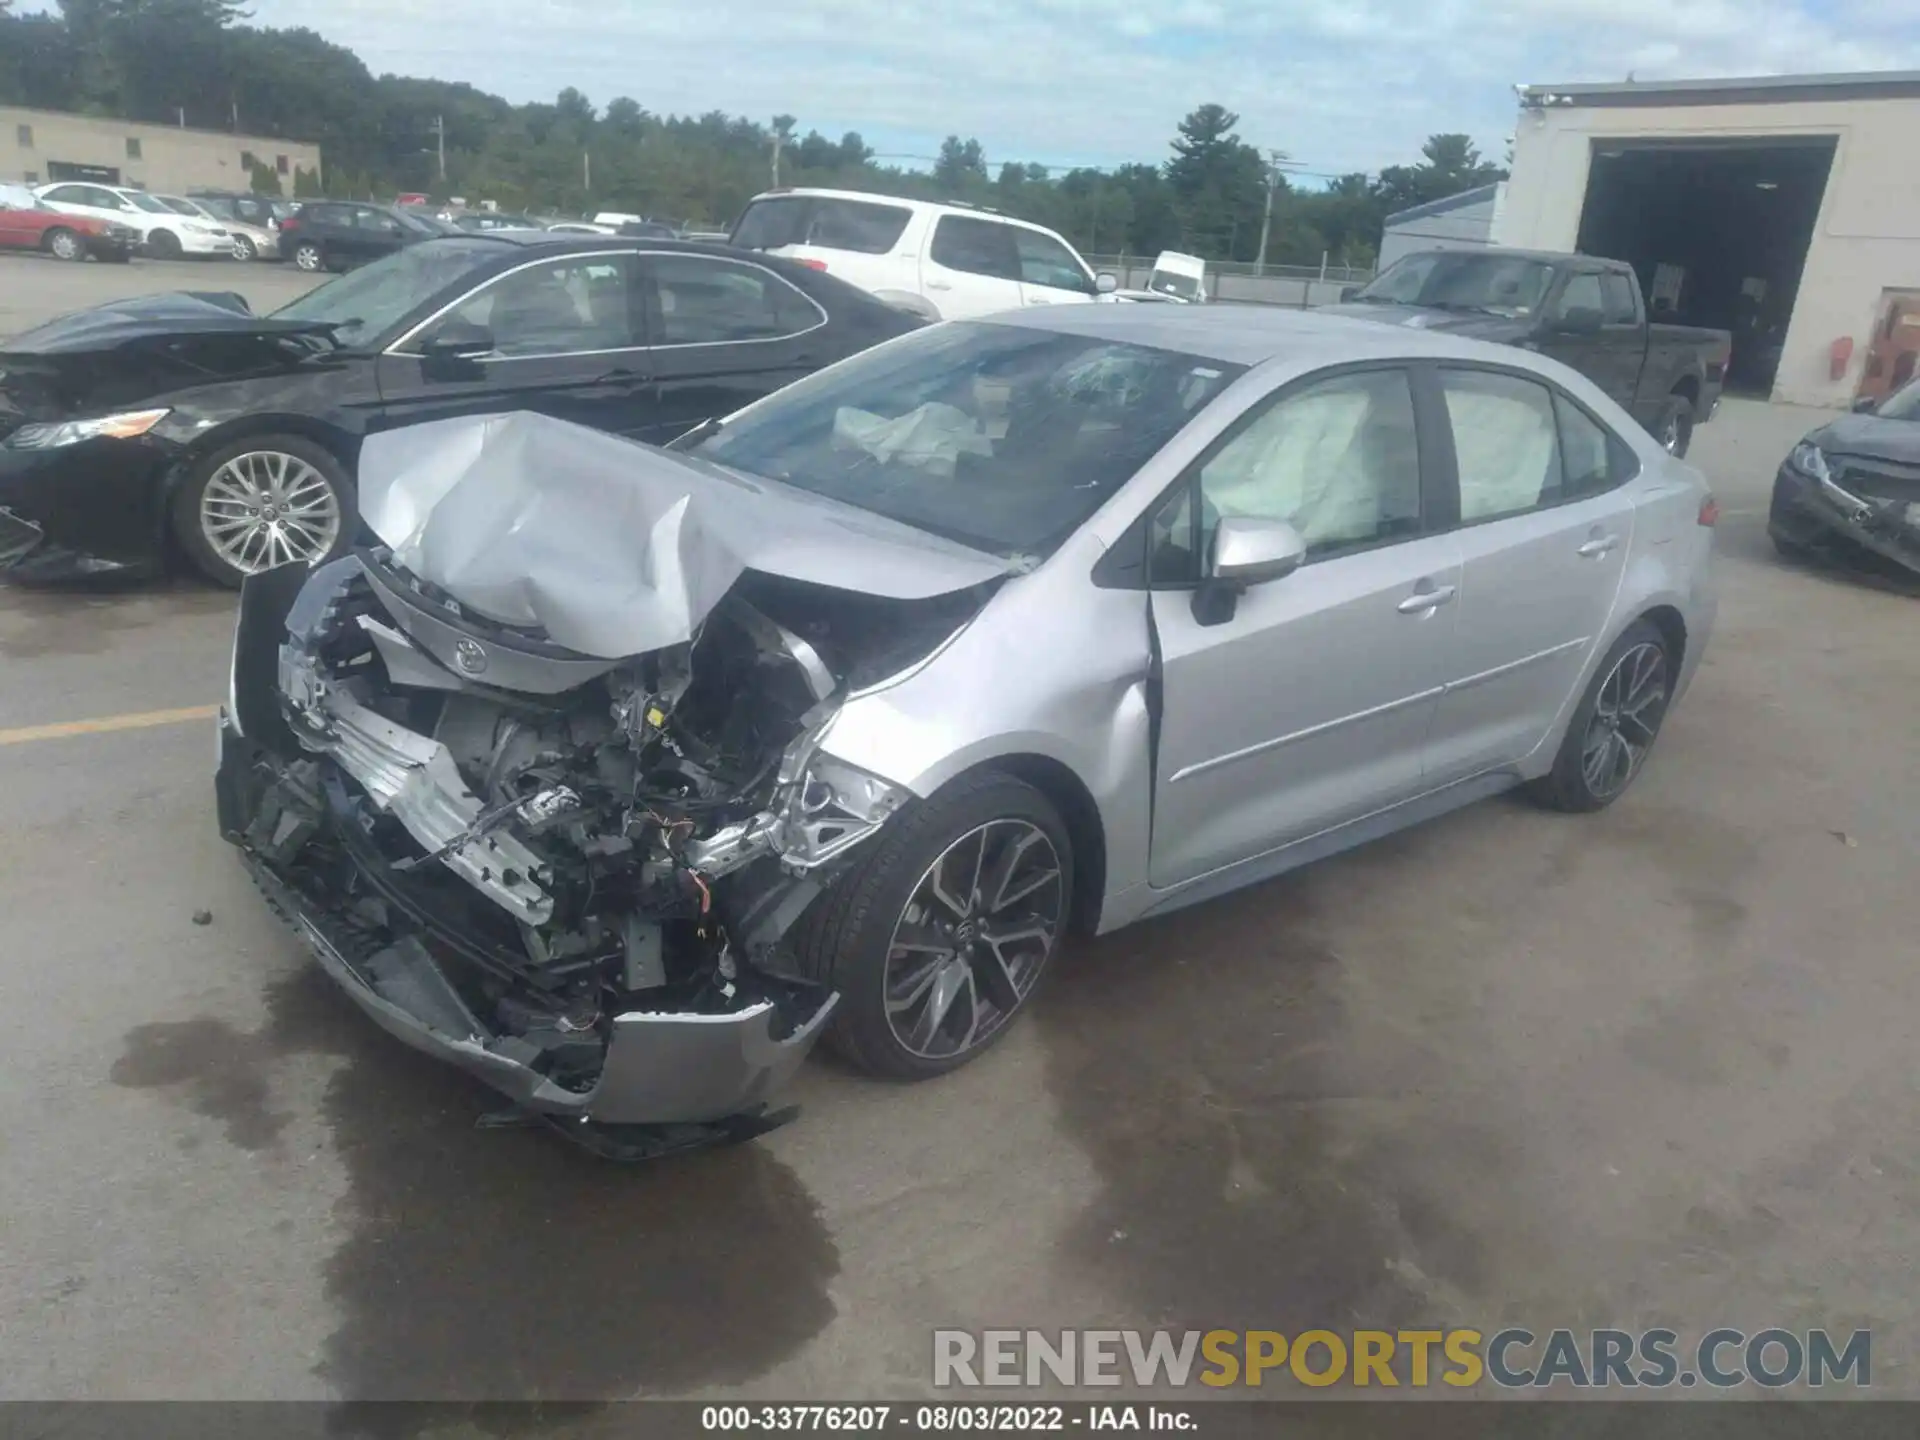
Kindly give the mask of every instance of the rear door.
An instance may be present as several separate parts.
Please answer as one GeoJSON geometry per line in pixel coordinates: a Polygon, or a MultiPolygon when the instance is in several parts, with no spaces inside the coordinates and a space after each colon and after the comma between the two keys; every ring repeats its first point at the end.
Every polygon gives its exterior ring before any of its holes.
{"type": "Polygon", "coordinates": [[[1012,232],[1020,268],[1022,300],[1027,305],[1091,302],[1099,295],[1094,279],[1071,249],[1058,239],[1039,230],[1014,225],[1012,232]]]}
{"type": "Polygon", "coordinates": [[[352,211],[352,227],[345,242],[355,262],[360,263],[390,254],[402,247],[407,238],[405,228],[395,216],[374,207],[357,205],[352,211]]]}
{"type": "Polygon", "coordinates": [[[818,304],[764,265],[694,253],[651,252],[637,257],[652,383],[647,411],[631,434],[650,443],[663,444],[708,418],[721,417],[808,373],[831,358],[825,347],[827,315],[818,304]]]}
{"type": "Polygon", "coordinates": [[[1354,369],[1298,383],[1258,406],[1201,462],[1155,520],[1150,548],[1152,618],[1161,656],[1163,708],[1156,767],[1150,874],[1154,887],[1172,887],[1411,798],[1423,787],[1422,746],[1452,658],[1460,574],[1457,542],[1450,533],[1430,534],[1422,455],[1433,420],[1418,424],[1408,369],[1396,365],[1354,369]],[[1195,586],[1221,515],[1287,520],[1308,543],[1307,562],[1291,576],[1245,589],[1224,621],[1196,602],[1195,586]]]}
{"type": "Polygon", "coordinates": [[[926,253],[921,262],[921,290],[945,319],[961,319],[1019,308],[1024,302],[1020,261],[1014,238],[1015,228],[991,219],[944,213],[937,218],[926,253]]]}
{"type": "Polygon", "coordinates": [[[637,286],[632,253],[612,252],[546,258],[524,264],[480,284],[390,347],[378,360],[378,378],[386,427],[464,415],[527,409],[615,433],[634,434],[650,415],[651,383],[640,332],[637,286]],[[486,355],[454,357],[430,354],[431,339],[455,325],[481,327],[491,334],[495,348],[486,355]]]}
{"type": "Polygon", "coordinates": [[[1428,746],[1428,774],[1439,783],[1511,764],[1534,751],[1577,686],[1591,652],[1604,636],[1632,540],[1634,517],[1629,480],[1639,466],[1630,448],[1587,410],[1534,375],[1491,368],[1446,366],[1434,378],[1449,425],[1451,486],[1458,508],[1457,538],[1463,567],[1453,661],[1428,746]]]}

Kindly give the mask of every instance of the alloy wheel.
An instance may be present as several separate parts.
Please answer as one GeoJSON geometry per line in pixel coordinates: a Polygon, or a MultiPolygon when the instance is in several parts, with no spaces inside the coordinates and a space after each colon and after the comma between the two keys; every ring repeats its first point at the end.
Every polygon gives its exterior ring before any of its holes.
{"type": "Polygon", "coordinates": [[[317,468],[300,457],[277,451],[244,452],[223,463],[210,477],[202,493],[198,516],[203,537],[219,559],[245,575],[293,562],[313,565],[330,553],[341,532],[340,499],[331,481],[317,468]]]}
{"type": "Polygon", "coordinates": [[[303,271],[316,272],[322,268],[323,257],[317,245],[303,244],[296,248],[294,259],[297,268],[303,271]]]}
{"type": "Polygon", "coordinates": [[[1666,654],[1660,645],[1645,641],[1623,652],[1602,682],[1582,747],[1582,774],[1593,797],[1604,800],[1619,794],[1637,773],[1659,729],[1669,698],[1666,654]]]}
{"type": "Polygon", "coordinates": [[[51,253],[57,258],[63,261],[72,261],[80,259],[83,253],[81,242],[77,236],[67,231],[59,231],[53,237],[50,243],[51,253]]]}
{"type": "Polygon", "coordinates": [[[921,876],[893,930],[883,977],[886,1019],[899,1045],[922,1059],[950,1059],[980,1048],[1007,1023],[1033,989],[1059,939],[1065,890],[1059,855],[1045,831],[1026,820],[992,820],[953,841],[921,876]]]}
{"type": "Polygon", "coordinates": [[[233,250],[234,258],[240,261],[253,261],[256,257],[256,250],[251,240],[244,236],[236,236],[233,243],[233,250]]]}

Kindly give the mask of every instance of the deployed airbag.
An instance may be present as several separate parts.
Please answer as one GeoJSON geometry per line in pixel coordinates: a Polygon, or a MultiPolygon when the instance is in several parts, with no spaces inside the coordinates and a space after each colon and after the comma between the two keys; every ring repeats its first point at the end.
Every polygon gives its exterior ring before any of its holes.
{"type": "Polygon", "coordinates": [[[1011,562],[957,545],[869,512],[550,417],[520,412],[433,422],[370,436],[361,453],[359,487],[362,516],[404,569],[496,623],[541,628],[555,643],[588,655],[617,659],[689,641],[700,622],[746,569],[885,598],[924,599],[966,588],[1009,573],[1011,562]]]}

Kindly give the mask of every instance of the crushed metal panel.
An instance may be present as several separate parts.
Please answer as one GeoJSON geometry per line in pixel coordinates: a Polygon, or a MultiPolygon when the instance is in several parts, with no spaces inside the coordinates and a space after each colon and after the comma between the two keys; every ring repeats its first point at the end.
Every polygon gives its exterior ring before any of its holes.
{"type": "Polygon", "coordinates": [[[952,543],[869,512],[546,416],[521,412],[429,422],[368,437],[360,457],[359,491],[362,516],[400,566],[482,616],[502,624],[541,629],[554,643],[589,656],[617,659],[685,642],[745,569],[884,598],[923,599],[969,588],[1012,572],[1013,562],[952,543]]]}

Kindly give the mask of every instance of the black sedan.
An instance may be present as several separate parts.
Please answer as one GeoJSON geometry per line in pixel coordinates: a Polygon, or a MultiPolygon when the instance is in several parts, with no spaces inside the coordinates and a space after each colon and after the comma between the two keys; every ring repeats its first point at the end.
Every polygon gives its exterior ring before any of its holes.
{"type": "Polygon", "coordinates": [[[1868,404],[1810,433],[1789,455],[1776,475],[1769,515],[1769,533],[1780,553],[1796,559],[1824,549],[1880,567],[1888,562],[1920,577],[1920,381],[1915,381],[1876,405],[1868,404]]]}
{"type": "Polygon", "coordinates": [[[362,437],[380,429],[460,415],[529,409],[656,444],[920,323],[832,276],[773,257],[696,244],[507,233],[427,240],[323,285],[267,318],[251,315],[239,295],[174,293],[126,301],[60,318],[0,345],[0,569],[46,578],[128,568],[159,569],[172,551],[226,585],[289,560],[317,564],[351,547],[358,530],[353,478],[362,437]]]}
{"type": "Polygon", "coordinates": [[[345,270],[432,238],[463,233],[458,227],[406,207],[330,201],[307,202],[279,223],[280,257],[309,272],[345,270]]]}

